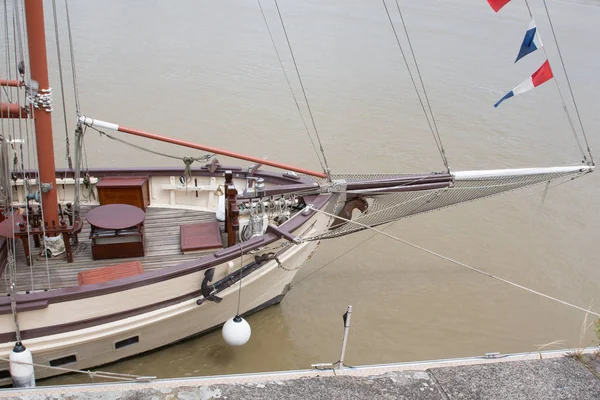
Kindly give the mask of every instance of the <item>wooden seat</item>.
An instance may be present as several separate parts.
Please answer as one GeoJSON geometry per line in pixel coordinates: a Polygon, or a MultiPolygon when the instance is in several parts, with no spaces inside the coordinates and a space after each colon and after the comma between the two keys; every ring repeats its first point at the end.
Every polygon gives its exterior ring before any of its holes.
{"type": "Polygon", "coordinates": [[[182,253],[186,253],[210,249],[215,249],[223,247],[220,230],[218,222],[207,222],[205,223],[201,223],[180,225],[180,245],[182,253]]]}
{"type": "Polygon", "coordinates": [[[98,268],[81,272],[78,273],[78,285],[84,285],[110,281],[143,273],[144,272],[141,261],[135,261],[104,267],[98,268]]]}

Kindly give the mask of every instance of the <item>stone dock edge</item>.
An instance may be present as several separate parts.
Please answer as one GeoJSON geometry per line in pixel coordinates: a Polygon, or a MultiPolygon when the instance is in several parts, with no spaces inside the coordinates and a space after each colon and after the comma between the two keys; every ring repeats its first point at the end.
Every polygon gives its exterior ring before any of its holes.
{"type": "Polygon", "coordinates": [[[148,399],[152,400],[275,399],[404,399],[448,400],[453,399],[575,399],[579,400],[600,399],[599,363],[597,349],[588,349],[578,350],[557,350],[506,355],[494,354],[478,357],[364,366],[339,369],[321,369],[189,378],[166,379],[121,383],[103,383],[83,385],[55,386],[45,386],[29,389],[0,389],[0,399],[24,399],[81,400],[85,399],[122,400],[148,399]]]}

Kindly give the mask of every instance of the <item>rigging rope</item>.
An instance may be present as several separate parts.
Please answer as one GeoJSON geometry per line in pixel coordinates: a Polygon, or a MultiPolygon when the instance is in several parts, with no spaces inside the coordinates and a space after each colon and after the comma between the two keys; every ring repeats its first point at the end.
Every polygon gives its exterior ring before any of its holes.
{"type": "Polygon", "coordinates": [[[69,47],[71,63],[72,75],[74,92],[74,96],[76,108],[77,115],[79,116],[81,115],[80,108],[80,103],[78,90],[77,77],[75,63],[75,59],[73,46],[72,33],[70,19],[68,4],[68,0],[65,0],[65,6],[66,14],[67,26],[69,41],[69,47]]]}
{"type": "MultiPolygon", "coordinates": [[[[2,144],[2,184],[6,197],[5,211],[9,220],[13,218],[15,214],[12,210],[12,205],[13,201],[12,194],[12,185],[10,181],[10,176],[9,155],[10,151],[9,140],[15,137],[15,120],[7,121],[7,130],[5,127],[3,115],[0,115],[1,122],[2,144]]],[[[20,331],[17,314],[15,293],[16,273],[16,264],[15,260],[16,246],[15,223],[11,224],[12,240],[7,240],[7,256],[8,272],[10,279],[10,294],[11,310],[15,329],[16,337],[20,339],[20,331]]],[[[10,45],[9,32],[8,9],[6,0],[4,0],[5,46],[7,79],[12,78],[10,45]]],[[[0,92],[0,102],[2,102],[2,92],[0,92]]],[[[15,30],[14,19],[13,21],[13,31],[15,30]]],[[[18,159],[16,163],[15,167],[18,166],[18,159]]],[[[16,43],[16,38],[12,38],[16,43]]]]}
{"type": "Polygon", "coordinates": [[[319,154],[319,151],[311,135],[305,119],[302,112],[296,96],[286,71],[284,65],[277,47],[265,14],[260,0],[256,0],[260,9],[265,25],[269,35],[277,57],[286,81],[303,124],[312,146],[315,152],[322,169],[327,170],[319,154]]]}
{"type": "MultiPolygon", "coordinates": [[[[92,129],[96,131],[101,135],[118,142],[132,147],[143,151],[173,159],[182,160],[182,157],[168,154],[152,150],[132,143],[116,137],[92,126],[88,126],[92,129]]],[[[190,157],[184,157],[183,160],[189,158],[195,161],[207,161],[216,155],[214,153],[210,153],[201,157],[194,158],[190,157]]]]}
{"type": "MultiPolygon", "coordinates": [[[[208,161],[216,155],[214,153],[210,153],[200,157],[182,157],[171,155],[164,153],[155,151],[132,143],[116,137],[98,129],[90,125],[90,128],[98,132],[100,135],[140,150],[144,151],[161,156],[178,160],[182,160],[185,166],[184,177],[187,184],[191,181],[192,175],[191,164],[196,161],[208,161]]],[[[83,140],[80,142],[84,143],[83,140]]],[[[86,157],[87,160],[87,154],[86,157]]]]}
{"type": "MultiPolygon", "coordinates": [[[[590,158],[590,162],[593,163],[593,157],[591,151],[582,121],[581,117],[574,94],[566,69],[561,51],[558,42],[554,28],[548,8],[546,0],[543,0],[543,2],[548,20],[550,25],[554,40],[556,44],[563,71],[565,75],[566,80],[576,113],[579,123],[581,127],[582,133],[587,149],[590,158]]],[[[585,154],[584,159],[585,161],[585,154]]]]}
{"type": "Polygon", "coordinates": [[[346,222],[355,224],[383,235],[389,238],[426,253],[454,264],[499,281],[528,292],[548,299],[593,315],[600,317],[600,313],[594,312],[590,310],[567,302],[554,297],[505,279],[466,264],[407,241],[376,228],[348,219],[332,214],[309,205],[308,208],[312,210],[334,218],[340,219],[346,222]]]}
{"type": "MultiPolygon", "coordinates": [[[[378,232],[374,232],[373,234],[347,250],[343,252],[305,277],[301,279],[294,283],[293,287],[308,279],[315,274],[324,268],[328,266],[340,258],[352,251],[356,249],[368,241],[372,239],[377,236],[378,232]]],[[[527,194],[528,195],[521,196],[511,203],[507,203],[499,207],[496,207],[492,210],[496,211],[505,208],[509,206],[514,206],[514,204],[521,200],[541,194],[538,190],[533,193],[527,194]]],[[[565,184],[571,181],[565,181],[552,185],[546,184],[542,193],[542,206],[545,197],[550,189],[565,184]]],[[[386,230],[393,226],[397,221],[395,221],[380,229],[382,230],[386,230]]]]}
{"type": "MultiPolygon", "coordinates": [[[[12,188],[10,180],[9,151],[10,147],[9,142],[12,136],[11,131],[11,122],[12,124],[12,133],[14,133],[14,121],[7,120],[6,124],[2,115],[0,115],[0,131],[2,135],[2,163],[1,167],[2,177],[1,183],[6,197],[4,206],[7,208],[3,211],[8,213],[7,218],[10,218],[11,206],[13,201],[12,194],[12,188]]],[[[6,71],[8,80],[12,77],[11,73],[9,28],[8,15],[8,9],[7,0],[4,0],[4,28],[3,32],[5,37],[4,43],[6,71]]],[[[7,240],[8,264],[9,277],[12,285],[16,277],[15,269],[14,256],[16,248],[16,239],[14,233],[14,226],[12,226],[12,240],[7,240]]],[[[2,92],[0,92],[0,104],[2,101],[2,92]]],[[[8,101],[10,101],[7,90],[6,92],[8,101]]]]}
{"type": "MultiPolygon", "coordinates": [[[[15,52],[15,61],[17,69],[23,81],[27,82],[31,81],[28,71],[25,67],[24,61],[26,58],[23,43],[27,38],[23,28],[25,25],[20,23],[24,18],[19,9],[19,1],[14,3],[13,12],[14,28],[14,37],[16,41],[15,52]],[[23,63],[23,71],[19,71],[19,64],[23,63]]],[[[28,169],[31,169],[31,141],[29,135],[29,128],[33,123],[32,118],[27,118],[24,123],[20,113],[18,122],[20,143],[19,148],[21,160],[21,172],[25,194],[29,193],[31,188],[29,184],[29,180],[25,171],[23,147],[24,142],[27,147],[27,157],[28,169]],[[23,125],[25,126],[26,140],[23,139],[23,125]]],[[[30,263],[30,277],[31,291],[35,291],[35,286],[33,270],[33,263],[30,263]]],[[[31,228],[29,216],[29,211],[25,215],[25,221],[28,238],[31,233],[31,228]]],[[[17,103],[21,105],[21,91],[17,89],[17,103]]],[[[33,110],[30,104],[28,108],[28,115],[32,115],[33,110]]],[[[23,100],[27,101],[26,93],[23,100]]],[[[14,279],[16,284],[16,269],[14,279]]],[[[16,175],[16,167],[14,171],[16,175]]],[[[14,226],[13,228],[13,236],[14,234],[14,226]]],[[[24,87],[27,91],[27,86],[24,87]]]]}
{"type": "MultiPolygon", "coordinates": [[[[445,152],[441,143],[438,139],[439,133],[437,137],[431,121],[425,107],[423,100],[419,91],[414,77],[411,69],[408,63],[404,50],[402,46],[397,32],[390,13],[385,0],[381,0],[385,9],[388,19],[398,46],[401,53],[410,77],[418,98],[420,104],[437,147],[443,162],[447,169],[449,169],[448,163],[445,154],[445,152]]],[[[425,87],[423,86],[424,94],[425,92],[425,87]]],[[[433,112],[432,114],[432,120],[433,118],[433,112]]],[[[416,64],[416,58],[415,61],[416,64]]]]}
{"type": "MultiPolygon", "coordinates": [[[[31,143],[29,135],[30,126],[33,127],[34,122],[34,118],[27,118],[26,121],[27,142],[28,148],[33,154],[28,154],[28,163],[31,168],[31,160],[37,161],[37,149],[32,149],[31,143]]],[[[46,271],[48,282],[48,289],[51,289],[51,282],[47,251],[46,242],[44,239],[44,246],[43,244],[46,271]]],[[[22,45],[27,39],[27,35],[19,28],[19,41],[16,37],[13,39],[21,44],[21,49],[23,53],[25,46],[22,45]]],[[[15,19],[19,22],[19,27],[26,25],[20,23],[26,17],[19,10],[15,3],[15,13],[19,16],[15,19]]],[[[25,68],[25,73],[26,77],[24,77],[25,82],[28,83],[32,81],[30,68],[25,68]]],[[[23,171],[24,189],[29,192],[29,183],[25,171],[23,171]]],[[[28,102],[27,105],[30,117],[34,115],[34,107],[33,102],[28,102]]],[[[29,238],[30,232],[29,213],[25,210],[27,212],[26,216],[27,234],[29,238]]],[[[43,207],[43,201],[41,195],[39,201],[40,204],[42,221],[45,221],[43,207]]],[[[36,171],[38,187],[40,182],[39,165],[33,167],[36,171]]],[[[41,226],[43,238],[46,237],[45,225],[43,222],[41,226]]],[[[30,88],[26,86],[26,90],[30,91],[30,88]]],[[[23,61],[25,58],[24,53],[23,55],[23,61]]],[[[33,270],[31,270],[31,274],[33,275],[33,270]]],[[[29,257],[33,257],[31,253],[29,257]]]]}
{"type": "Polygon", "coordinates": [[[238,243],[238,244],[240,248],[240,277],[239,282],[238,299],[236,316],[240,316],[241,295],[242,289],[243,267],[244,269],[243,260],[243,248],[241,243],[238,243]]]}
{"type": "Polygon", "coordinates": [[[121,373],[106,372],[102,371],[80,370],[62,367],[58,367],[42,364],[32,363],[21,361],[16,361],[7,359],[9,358],[0,357],[1,362],[2,361],[24,365],[28,365],[40,368],[55,370],[60,371],[78,373],[88,375],[92,378],[95,377],[125,381],[153,380],[157,378],[153,376],[141,376],[129,374],[121,373]]]}
{"type": "Polygon", "coordinates": [[[314,117],[307,96],[306,92],[293,51],[280,9],[278,4],[278,0],[274,0],[274,1],[286,40],[288,47],[301,88],[307,108],[317,140],[319,144],[319,147],[323,157],[323,161],[325,165],[325,173],[329,178],[330,174],[330,170],[325,153],[318,131],[314,117]]]}
{"type": "Polygon", "coordinates": [[[62,64],[62,58],[60,48],[60,41],[58,27],[58,19],[56,5],[56,0],[52,0],[53,19],[55,35],[57,54],[58,67],[62,102],[63,114],[65,130],[65,134],[66,156],[68,167],[69,169],[73,169],[73,166],[70,148],[70,141],[68,131],[67,111],[64,87],[63,71],[62,64]]]}
{"type": "MultiPolygon", "coordinates": [[[[577,134],[577,131],[570,113],[568,109],[561,89],[557,79],[553,79],[557,89],[561,102],[563,110],[565,114],[570,127],[577,146],[581,153],[584,162],[587,162],[586,154],[581,143],[577,134]]],[[[533,19],[533,15],[528,0],[525,1],[530,18],[533,19]]],[[[541,45],[542,49],[547,60],[549,59],[545,46],[541,45]]],[[[593,162],[592,158],[591,153],[588,145],[588,152],[590,156],[590,161],[593,162]]],[[[565,74],[566,76],[566,69],[565,74]]],[[[557,45],[558,48],[558,42],[557,45]]],[[[560,55],[560,49],[559,52],[560,55]]],[[[562,61],[562,55],[561,58],[562,61]]],[[[564,70],[564,64],[563,67],[564,70]]],[[[568,82],[568,76],[567,79],[568,82]]],[[[584,136],[585,139],[585,133],[584,136]]],[[[586,141],[587,144],[587,138],[586,141]]]]}
{"type": "Polygon", "coordinates": [[[443,162],[448,171],[449,170],[449,166],[441,138],[434,115],[420,70],[408,32],[398,0],[396,0],[396,4],[398,11],[409,46],[413,60],[414,60],[416,69],[428,108],[431,115],[431,119],[435,130],[434,136],[437,136],[437,140],[439,143],[440,151],[443,162]]]}

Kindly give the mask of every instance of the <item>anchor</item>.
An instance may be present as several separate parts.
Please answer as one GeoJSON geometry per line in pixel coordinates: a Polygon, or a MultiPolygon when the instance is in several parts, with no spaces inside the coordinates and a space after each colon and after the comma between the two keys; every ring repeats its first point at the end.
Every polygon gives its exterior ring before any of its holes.
{"type": "Polygon", "coordinates": [[[222,298],[218,297],[217,295],[212,293],[216,290],[215,289],[214,285],[209,285],[214,276],[214,267],[205,271],[204,278],[201,287],[201,292],[204,298],[197,301],[198,306],[205,300],[213,301],[217,303],[221,302],[222,298]]]}

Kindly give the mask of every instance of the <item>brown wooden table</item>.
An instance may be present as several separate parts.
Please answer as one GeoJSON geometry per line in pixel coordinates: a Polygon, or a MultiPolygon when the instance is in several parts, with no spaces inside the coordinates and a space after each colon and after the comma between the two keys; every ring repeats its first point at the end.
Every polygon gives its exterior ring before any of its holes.
{"type": "Polygon", "coordinates": [[[107,205],[99,206],[89,211],[87,215],[87,220],[92,226],[103,229],[112,230],[116,230],[128,228],[136,226],[144,222],[146,213],[139,208],[131,205],[123,204],[109,204],[107,205]]]}
{"type": "Polygon", "coordinates": [[[90,235],[92,242],[92,254],[94,259],[137,257],[144,255],[144,229],[143,225],[145,218],[145,212],[139,208],[128,204],[109,204],[94,208],[87,213],[87,220],[92,228],[90,235]]]}

